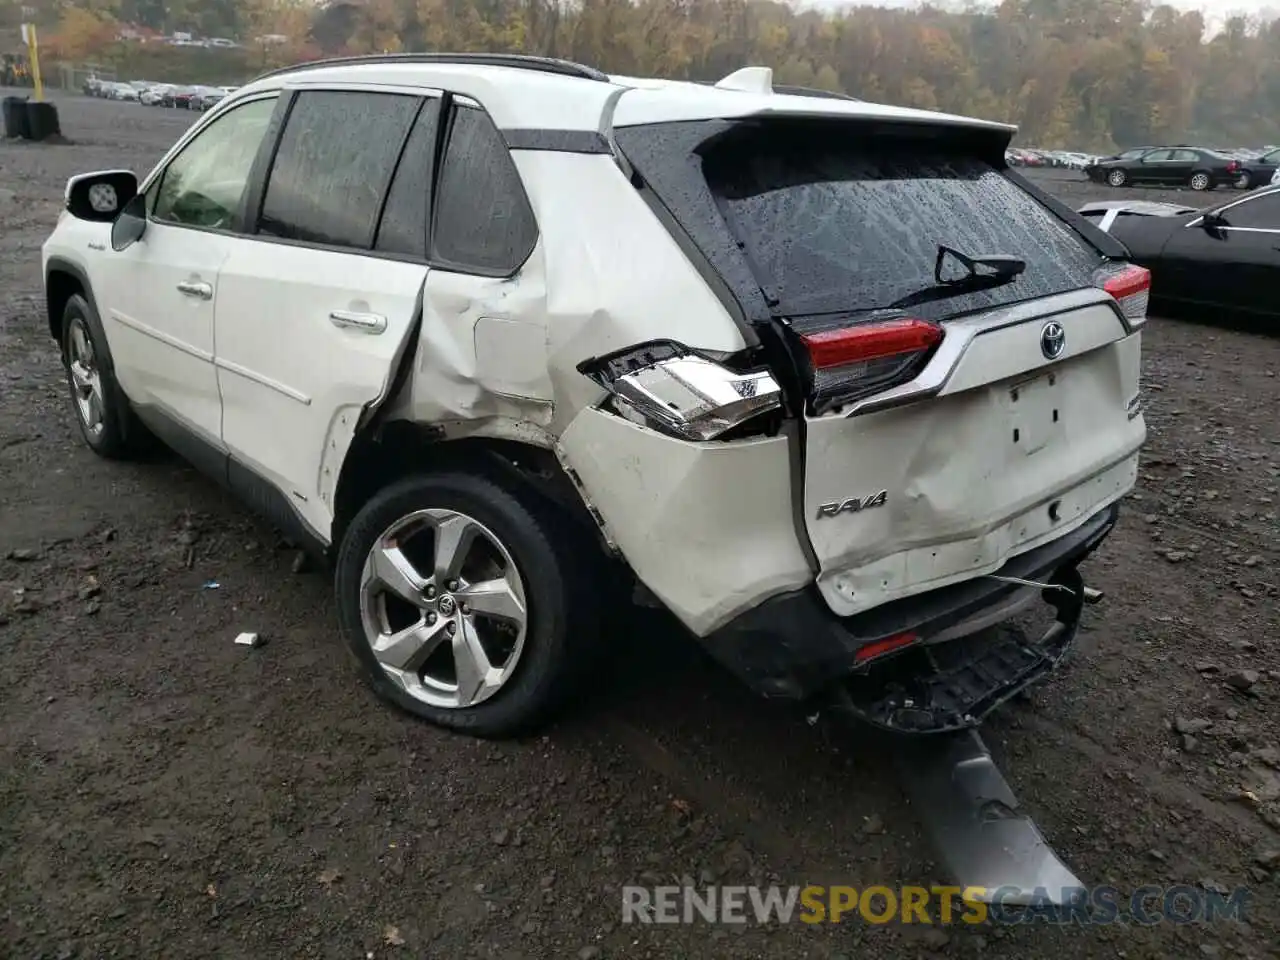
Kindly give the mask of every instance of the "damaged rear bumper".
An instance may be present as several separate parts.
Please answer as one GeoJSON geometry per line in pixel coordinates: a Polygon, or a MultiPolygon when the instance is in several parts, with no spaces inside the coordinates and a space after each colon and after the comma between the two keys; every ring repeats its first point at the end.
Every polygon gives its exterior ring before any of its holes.
{"type": "Polygon", "coordinates": [[[1054,669],[1073,643],[1086,593],[1076,567],[1101,544],[1117,523],[1119,506],[1113,503],[1067,535],[1012,559],[995,573],[897,601],[846,619],[832,613],[813,586],[772,598],[731,621],[702,641],[709,652],[751,687],[765,696],[801,700],[840,685],[838,704],[874,724],[898,732],[942,732],[976,725],[993,708],[1054,669]],[[1049,605],[1054,622],[1042,636],[1032,642],[1005,622],[1038,596],[1049,605]],[[919,639],[899,652],[864,662],[857,656],[906,633],[919,639]],[[1011,583],[1009,579],[1057,584],[1061,589],[1048,590],[1011,583]]]}

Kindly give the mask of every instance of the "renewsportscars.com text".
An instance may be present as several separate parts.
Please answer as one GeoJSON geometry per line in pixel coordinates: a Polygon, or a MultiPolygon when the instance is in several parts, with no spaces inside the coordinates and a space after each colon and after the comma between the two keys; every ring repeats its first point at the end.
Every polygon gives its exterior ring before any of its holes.
{"type": "Polygon", "coordinates": [[[1092,925],[1119,923],[1142,925],[1204,923],[1244,919],[1251,891],[1242,887],[1226,892],[1187,885],[1138,887],[1127,895],[1112,886],[1066,888],[1052,895],[1041,887],[1029,892],[1011,886],[990,891],[983,887],[933,886],[789,886],[670,886],[623,886],[622,891],[622,923],[650,924],[730,923],[785,924],[795,922],[814,924],[848,922],[925,924],[1040,923],[1092,925]]]}

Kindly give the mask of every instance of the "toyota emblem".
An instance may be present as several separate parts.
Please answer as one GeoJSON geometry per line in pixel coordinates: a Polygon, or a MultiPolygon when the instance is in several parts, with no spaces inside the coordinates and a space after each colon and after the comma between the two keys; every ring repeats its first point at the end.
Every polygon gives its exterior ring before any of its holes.
{"type": "Polygon", "coordinates": [[[1065,330],[1061,323],[1055,320],[1051,320],[1044,325],[1041,332],[1040,341],[1041,349],[1045,358],[1051,360],[1057,359],[1063,352],[1065,348],[1065,330]]]}

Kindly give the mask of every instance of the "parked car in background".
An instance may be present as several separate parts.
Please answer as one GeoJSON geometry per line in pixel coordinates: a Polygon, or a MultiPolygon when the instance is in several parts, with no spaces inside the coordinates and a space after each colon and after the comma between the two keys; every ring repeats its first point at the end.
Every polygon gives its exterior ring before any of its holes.
{"type": "Polygon", "coordinates": [[[111,99],[122,101],[137,101],[139,98],[139,90],[129,83],[117,82],[111,85],[109,97],[111,99]]]}
{"type": "Polygon", "coordinates": [[[1209,149],[1192,147],[1166,147],[1148,151],[1137,157],[1119,157],[1090,165],[1085,171],[1091,180],[1117,187],[1133,184],[1168,186],[1187,186],[1196,191],[1210,190],[1225,184],[1234,184],[1240,177],[1241,161],[1209,149]]]}
{"type": "Polygon", "coordinates": [[[1028,166],[1039,167],[1045,164],[1044,158],[1034,151],[1021,148],[1009,148],[1006,152],[1006,160],[1013,166],[1028,166]]]}
{"type": "Polygon", "coordinates": [[[1245,189],[1249,189],[1270,184],[1273,178],[1280,169],[1280,147],[1268,153],[1263,154],[1255,159],[1243,162],[1240,176],[1239,185],[1245,189]]]}
{"type": "Polygon", "coordinates": [[[171,96],[166,98],[166,104],[177,108],[190,109],[192,99],[199,95],[199,88],[192,86],[179,86],[173,91],[171,96]]]}
{"type": "Polygon", "coordinates": [[[201,111],[208,110],[227,96],[226,92],[220,88],[212,87],[197,87],[188,102],[188,107],[193,110],[201,111]]]}
{"type": "Polygon", "coordinates": [[[150,106],[158,106],[163,104],[166,94],[173,89],[172,85],[166,84],[156,84],[144,91],[140,96],[140,101],[143,105],[150,106]]]}
{"type": "Polygon", "coordinates": [[[1145,201],[1107,201],[1085,204],[1078,212],[1123,243],[1134,261],[1152,272],[1152,295],[1158,308],[1187,308],[1224,310],[1247,316],[1280,318],[1280,173],[1275,174],[1278,184],[1209,208],[1145,201]]]}

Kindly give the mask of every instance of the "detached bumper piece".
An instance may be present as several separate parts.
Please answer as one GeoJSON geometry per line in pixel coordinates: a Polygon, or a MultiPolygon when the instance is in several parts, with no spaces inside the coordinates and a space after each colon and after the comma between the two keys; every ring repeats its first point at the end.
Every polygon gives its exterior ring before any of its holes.
{"type": "Polygon", "coordinates": [[[994,902],[998,893],[1001,904],[1012,906],[1037,902],[1063,905],[1082,884],[1059,858],[1030,817],[1024,813],[978,733],[972,730],[945,736],[898,738],[893,755],[903,787],[956,885],[968,889],[979,901],[994,902]]]}
{"type": "Polygon", "coordinates": [[[1057,667],[1077,633],[1082,605],[1099,597],[1082,583],[1076,568],[1106,539],[1118,520],[1119,506],[1112,504],[1060,539],[1013,558],[995,573],[883,605],[853,618],[836,617],[813,587],[776,597],[741,615],[702,641],[709,652],[753,689],[766,697],[805,700],[834,690],[839,706],[874,725],[900,733],[935,733],[975,726],[990,710],[1057,667]],[[1010,618],[1035,601],[1037,592],[1049,605],[1055,617],[1048,631],[1033,641],[1009,626],[1010,618]]]}
{"type": "Polygon", "coordinates": [[[1007,622],[952,641],[910,648],[849,678],[836,693],[836,707],[852,713],[859,719],[895,733],[947,733],[977,726],[992,710],[1057,668],[1077,635],[1086,587],[1074,566],[1055,572],[1052,589],[1043,590],[1043,599],[1055,609],[1054,623],[1033,643],[1021,627],[1007,622]]]}

